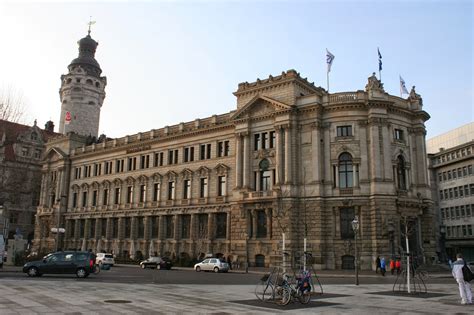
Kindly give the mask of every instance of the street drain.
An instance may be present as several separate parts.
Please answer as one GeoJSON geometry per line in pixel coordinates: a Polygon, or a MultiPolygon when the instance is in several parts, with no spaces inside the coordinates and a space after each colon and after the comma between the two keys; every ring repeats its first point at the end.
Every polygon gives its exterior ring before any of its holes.
{"type": "Polygon", "coordinates": [[[132,303],[131,301],[127,300],[106,300],[103,302],[108,303],[123,304],[132,303]]]}

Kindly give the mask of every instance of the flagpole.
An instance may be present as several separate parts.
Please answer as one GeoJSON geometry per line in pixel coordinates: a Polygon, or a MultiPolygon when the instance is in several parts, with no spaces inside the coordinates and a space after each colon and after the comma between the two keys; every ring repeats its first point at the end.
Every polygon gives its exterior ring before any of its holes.
{"type": "Polygon", "coordinates": [[[327,71],[327,91],[329,94],[329,71],[327,71]]]}

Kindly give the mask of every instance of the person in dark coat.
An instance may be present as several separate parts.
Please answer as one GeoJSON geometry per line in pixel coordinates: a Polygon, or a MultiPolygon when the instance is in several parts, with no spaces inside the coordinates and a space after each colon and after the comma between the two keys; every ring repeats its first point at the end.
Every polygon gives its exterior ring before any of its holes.
{"type": "Polygon", "coordinates": [[[381,257],[377,256],[376,261],[376,273],[378,273],[378,271],[380,268],[380,258],[381,257]]]}

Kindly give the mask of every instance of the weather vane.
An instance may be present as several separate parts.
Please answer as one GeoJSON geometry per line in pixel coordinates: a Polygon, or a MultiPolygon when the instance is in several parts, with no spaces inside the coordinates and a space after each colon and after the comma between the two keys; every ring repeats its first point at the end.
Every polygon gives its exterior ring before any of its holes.
{"type": "Polygon", "coordinates": [[[90,15],[90,21],[87,23],[89,27],[88,30],[88,35],[90,35],[91,31],[91,25],[95,24],[96,22],[97,21],[92,21],[91,17],[92,18],[90,15]]]}

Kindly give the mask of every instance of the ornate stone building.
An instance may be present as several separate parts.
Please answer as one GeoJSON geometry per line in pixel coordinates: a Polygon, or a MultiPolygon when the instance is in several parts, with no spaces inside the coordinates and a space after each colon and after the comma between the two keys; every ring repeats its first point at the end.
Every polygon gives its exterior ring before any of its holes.
{"type": "MultiPolygon", "coordinates": [[[[12,238],[17,232],[29,241],[33,241],[36,209],[40,197],[41,179],[41,158],[45,148],[44,146],[48,138],[57,134],[53,132],[54,126],[52,122],[48,122],[44,129],[39,128],[35,122],[33,126],[25,125],[4,120],[0,120],[0,204],[4,212],[1,224],[3,225],[3,218],[7,218],[9,222],[9,226],[5,238],[12,238]]],[[[3,234],[3,226],[0,233],[3,234]]]]}
{"type": "MultiPolygon", "coordinates": [[[[358,244],[362,269],[371,269],[377,255],[393,256],[403,250],[402,234],[404,218],[412,223],[411,248],[421,257],[432,257],[435,253],[434,219],[428,179],[425,143],[425,121],[430,117],[422,108],[422,99],[413,89],[408,100],[387,94],[379,80],[372,74],[364,90],[331,94],[302,77],[293,69],[279,75],[239,84],[236,92],[237,108],[231,112],[110,140],[87,143],[87,132],[80,134],[70,133],[49,141],[43,168],[42,190],[35,235],[37,249],[43,251],[54,249],[57,237],[49,232],[51,227],[64,226],[66,231],[57,247],[72,249],[101,249],[125,256],[140,250],[146,257],[150,251],[173,257],[195,257],[208,253],[231,256],[233,260],[244,262],[248,259],[252,266],[269,266],[280,262],[283,233],[287,252],[295,259],[302,254],[304,238],[315,259],[316,267],[325,269],[354,268],[354,236],[350,222],[358,215],[360,226],[358,244]]],[[[78,72],[83,66],[80,62],[75,65],[78,72]]]]}

